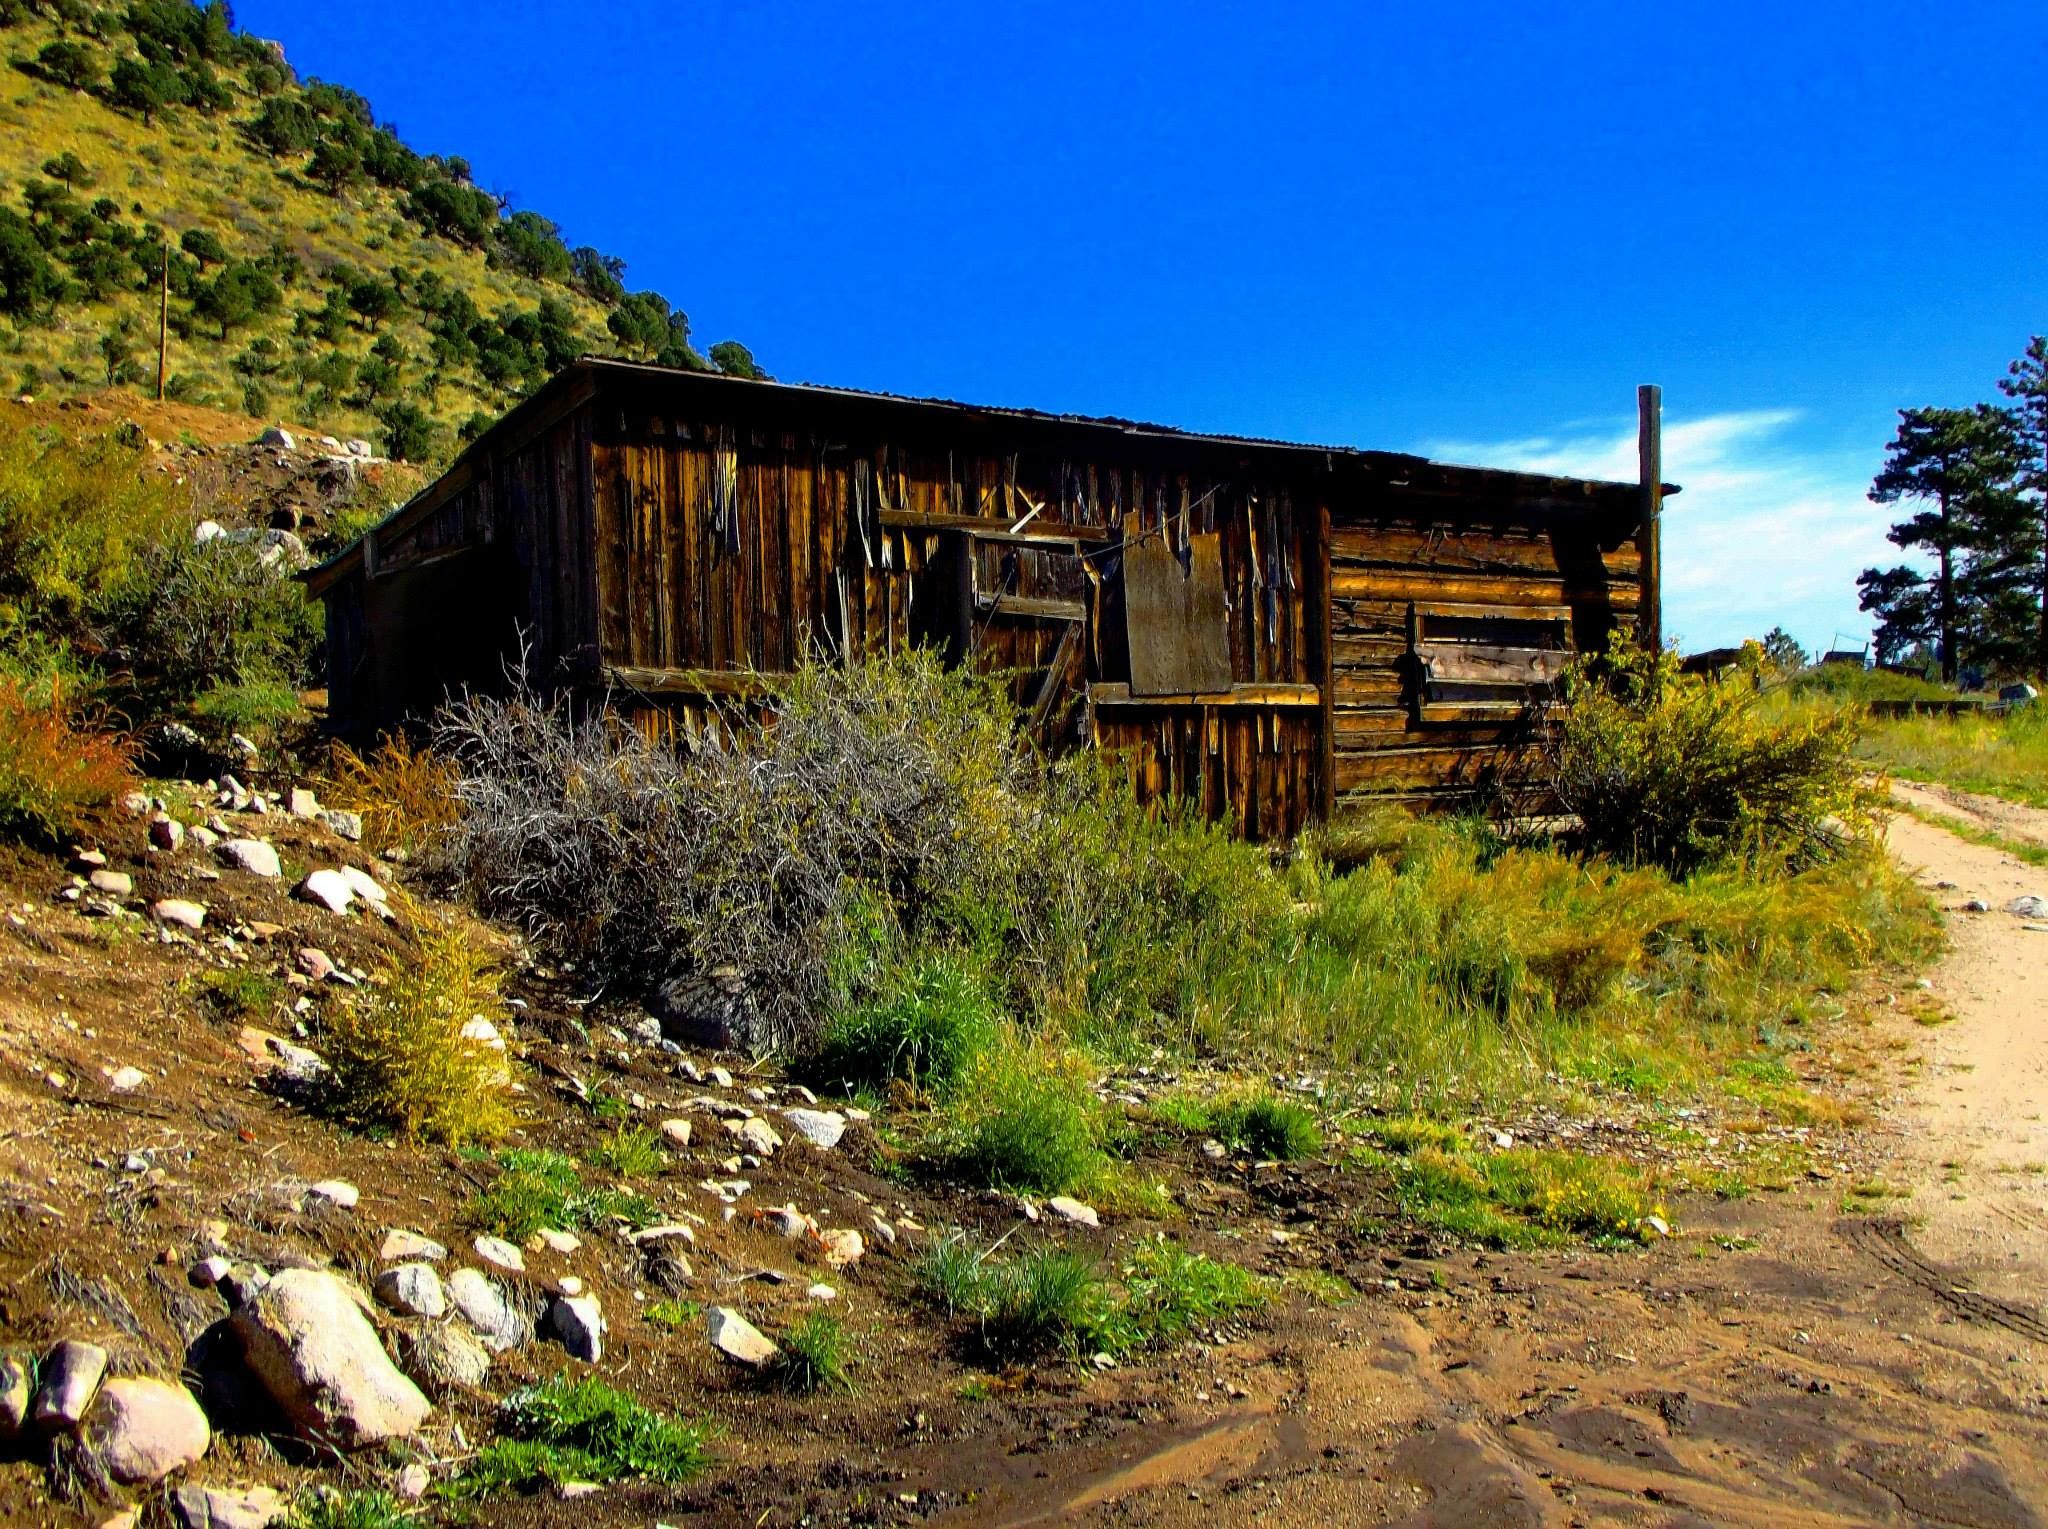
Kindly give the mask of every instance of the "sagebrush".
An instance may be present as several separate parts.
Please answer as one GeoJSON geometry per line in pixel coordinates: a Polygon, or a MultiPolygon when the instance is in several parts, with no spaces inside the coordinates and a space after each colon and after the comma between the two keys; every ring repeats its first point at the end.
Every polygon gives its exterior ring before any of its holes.
{"type": "Polygon", "coordinates": [[[0,677],[0,834],[53,843],[79,830],[89,817],[138,784],[131,747],[121,736],[79,723],[69,710],[61,682],[53,685],[49,699],[40,703],[28,696],[18,680],[0,677]]]}

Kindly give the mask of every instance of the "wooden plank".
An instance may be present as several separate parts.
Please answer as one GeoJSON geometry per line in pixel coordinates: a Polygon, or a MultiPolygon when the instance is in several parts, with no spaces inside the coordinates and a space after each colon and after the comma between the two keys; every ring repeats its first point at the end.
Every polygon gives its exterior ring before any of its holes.
{"type": "Polygon", "coordinates": [[[630,665],[603,665],[598,672],[598,681],[617,688],[655,695],[752,697],[759,695],[791,679],[789,674],[630,665]]]}
{"type": "Polygon", "coordinates": [[[981,594],[976,596],[976,609],[987,617],[999,616],[1031,620],[1051,620],[1081,622],[1085,617],[1085,607],[1078,601],[1045,599],[1008,594],[981,594]]]}
{"type": "Polygon", "coordinates": [[[1507,762],[1509,756],[1495,747],[1425,746],[1339,754],[1336,761],[1337,783],[1339,793],[1374,785],[1397,786],[1434,785],[1476,782],[1483,773],[1507,762]]]}
{"type": "Polygon", "coordinates": [[[1563,527],[1482,525],[1447,523],[1431,525],[1354,525],[1333,529],[1331,552],[1337,566],[1407,566],[1469,572],[1531,572],[1562,576],[1561,557],[1575,563],[1599,559],[1612,580],[1635,579],[1640,573],[1640,554],[1631,542],[1603,550],[1589,532],[1563,527]]]}
{"type": "Polygon", "coordinates": [[[1134,694],[1128,684],[1098,682],[1089,687],[1090,700],[1098,707],[1155,707],[1188,706],[1245,707],[1321,707],[1321,688],[1311,684],[1275,683],[1239,683],[1224,691],[1159,695],[1134,694]]]}
{"type": "MultiPolygon", "coordinates": [[[[1415,614],[1421,617],[1438,617],[1467,620],[1489,620],[1503,617],[1500,605],[1430,601],[1417,601],[1414,605],[1415,614]]],[[[1513,607],[1510,619],[1521,621],[1550,621],[1569,624],[1573,614],[1570,605],[1513,607]]]]}
{"type": "Polygon", "coordinates": [[[1332,531],[1329,507],[1326,503],[1318,505],[1316,535],[1318,550],[1313,598],[1318,619],[1316,637],[1319,651],[1315,674],[1321,693],[1321,736],[1317,767],[1319,775],[1318,812],[1326,822],[1334,810],[1335,688],[1336,649],[1332,629],[1332,601],[1330,596],[1332,572],[1332,531]]]}
{"type": "Polygon", "coordinates": [[[1227,648],[1227,628],[1220,538],[1209,532],[1190,537],[1190,565],[1186,572],[1163,535],[1151,534],[1125,540],[1123,567],[1132,691],[1141,694],[1215,693],[1231,685],[1232,669],[1227,648]]]}
{"type": "Polygon", "coordinates": [[[1496,683],[1523,685],[1555,683],[1573,655],[1561,649],[1512,648],[1487,645],[1424,641],[1417,644],[1416,655],[1424,665],[1432,682],[1496,683]]]}
{"type": "MultiPolygon", "coordinates": [[[[921,514],[898,509],[882,510],[876,517],[884,527],[913,530],[959,529],[981,533],[985,539],[1028,544],[1065,541],[1098,543],[1110,540],[1111,534],[1106,528],[1065,522],[1049,522],[1037,517],[1019,531],[1011,532],[1009,521],[994,515],[921,514]]],[[[991,490],[988,501],[992,506],[1001,498],[996,480],[997,468],[993,462],[980,463],[981,475],[990,481],[983,486],[991,490]]]]}
{"type": "Polygon", "coordinates": [[[1639,592],[1633,584],[1568,585],[1564,579],[1524,575],[1445,574],[1426,570],[1338,570],[1333,571],[1333,594],[1342,598],[1548,608],[1572,604],[1576,599],[1597,601],[1618,607],[1635,605],[1639,592]]]}

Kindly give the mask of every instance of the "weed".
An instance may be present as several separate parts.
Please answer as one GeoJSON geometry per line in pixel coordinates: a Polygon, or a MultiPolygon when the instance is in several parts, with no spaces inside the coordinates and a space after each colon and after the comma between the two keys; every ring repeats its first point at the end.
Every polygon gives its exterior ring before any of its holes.
{"type": "Polygon", "coordinates": [[[648,1303],[641,1313],[648,1322],[670,1331],[676,1331],[695,1324],[702,1316],[702,1307],[698,1302],[676,1299],[666,1299],[648,1303]]]}
{"type": "Polygon", "coordinates": [[[527,1492],[566,1480],[607,1481],[634,1478],[674,1484],[698,1475],[708,1462],[703,1428],[674,1421],[656,1412],[629,1395],[593,1379],[574,1381],[557,1378],[513,1392],[500,1406],[498,1422],[506,1437],[487,1445],[449,1489],[448,1495],[472,1499],[505,1490],[527,1492]]]}
{"type": "Polygon", "coordinates": [[[324,1487],[301,1496],[284,1521],[287,1529],[415,1529],[417,1518],[389,1493],[379,1490],[342,1490],[324,1487]]]}
{"type": "Polygon", "coordinates": [[[1127,1347],[1174,1342],[1199,1325],[1262,1307],[1268,1299],[1266,1284],[1240,1266],[1193,1253],[1159,1236],[1140,1244],[1123,1273],[1125,1300],[1118,1324],[1125,1332],[1127,1347]]]}
{"type": "Polygon", "coordinates": [[[1294,1289],[1321,1305],[1335,1307],[1346,1305],[1358,1295],[1355,1287],[1341,1276],[1321,1270],[1311,1269],[1290,1270],[1284,1277],[1283,1282],[1288,1288],[1294,1289]]]}
{"type": "Polygon", "coordinates": [[[225,1020],[254,1020],[274,1013],[283,995],[283,986],[276,978],[249,968],[232,967],[207,971],[198,980],[199,993],[208,1006],[225,1020]]]}
{"type": "Polygon", "coordinates": [[[616,1220],[636,1227],[652,1224],[659,1216],[654,1206],[643,1197],[624,1190],[587,1188],[573,1159],[550,1149],[519,1148],[498,1154],[500,1173],[490,1187],[470,1202],[469,1217],[477,1226],[518,1242],[543,1228],[594,1230],[616,1220]]]}
{"type": "Polygon", "coordinates": [[[663,1164],[663,1156],[654,1133],[647,1129],[621,1127],[614,1135],[594,1149],[591,1155],[594,1164],[605,1168],[621,1178],[640,1177],[658,1172],[663,1164]]]}
{"type": "Polygon", "coordinates": [[[334,745],[330,760],[330,775],[322,790],[332,805],[357,811],[363,818],[365,843],[380,851],[396,847],[415,851],[433,842],[455,822],[458,811],[455,789],[459,777],[453,766],[427,749],[416,749],[402,733],[387,734],[372,753],[363,756],[342,744],[334,745]]]}
{"type": "Polygon", "coordinates": [[[0,678],[0,835],[20,836],[51,844],[77,831],[88,817],[137,784],[130,746],[115,735],[82,725],[69,713],[58,685],[47,704],[34,704],[14,679],[0,678]]]}
{"type": "Polygon", "coordinates": [[[1211,1130],[1228,1145],[1248,1151],[1260,1159],[1288,1161],[1311,1155],[1322,1147],[1322,1135],[1313,1112],[1300,1103],[1269,1092],[1232,1097],[1219,1103],[1213,1113],[1211,1130]]]}
{"type": "Polygon", "coordinates": [[[914,1285],[923,1296],[948,1317],[975,1311],[983,1289],[982,1266],[987,1255],[976,1251],[962,1232],[954,1231],[929,1241],[913,1266],[914,1285]]]}
{"type": "Polygon", "coordinates": [[[1519,1148],[1482,1154],[1461,1140],[1447,1144],[1429,1140],[1419,1131],[1401,1154],[1378,1164],[1392,1171],[1404,1213],[1424,1225],[1457,1239],[1502,1248],[1553,1246],[1581,1238],[1601,1244],[1638,1240],[1643,1218],[1664,1212],[1654,1197],[1652,1176],[1646,1168],[1617,1159],[1564,1150],[1519,1148]]]}
{"type": "Polygon", "coordinates": [[[509,1066],[502,1052],[463,1032],[476,1016],[504,1018],[495,971],[473,934],[455,922],[415,908],[409,920],[409,948],[388,966],[382,983],[328,1016],[325,1049],[333,1069],[332,1098],[337,1114],[361,1127],[386,1126],[412,1137],[457,1144],[495,1139],[510,1128],[509,1066]]]}
{"type": "Polygon", "coordinates": [[[1026,1357],[1055,1350],[1079,1351],[1103,1331],[1110,1313],[1108,1289],[1091,1260],[1063,1249],[1040,1247],[1002,1264],[984,1264],[984,1282],[980,1297],[980,1342],[992,1356],[1003,1359],[1026,1357]]]}
{"type": "Polygon", "coordinates": [[[945,1129],[942,1155],[951,1170],[969,1181],[992,1187],[1052,1193],[1072,1190],[1103,1167],[1094,1110],[1079,1057],[1060,1055],[1047,1048],[1012,1046],[983,1059],[961,1091],[951,1123],[945,1129]]]}
{"type": "Polygon", "coordinates": [[[840,1321],[827,1313],[813,1312],[777,1340],[780,1351],[772,1366],[772,1376],[787,1389],[805,1394],[828,1389],[852,1392],[854,1388],[849,1374],[851,1343],[840,1321]]]}
{"type": "Polygon", "coordinates": [[[981,977],[958,956],[941,950],[919,953],[885,976],[871,996],[832,1015],[801,1069],[822,1085],[838,1089],[879,1088],[899,1078],[913,1086],[946,1090],[959,1079],[996,1036],[997,1019],[981,977]]]}

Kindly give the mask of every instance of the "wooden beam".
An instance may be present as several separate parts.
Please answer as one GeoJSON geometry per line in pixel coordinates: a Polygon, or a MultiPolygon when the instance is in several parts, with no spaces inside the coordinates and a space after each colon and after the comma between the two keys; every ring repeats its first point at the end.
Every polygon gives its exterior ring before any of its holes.
{"type": "Polygon", "coordinates": [[[886,528],[920,531],[964,530],[975,534],[979,539],[1027,545],[1082,541],[1096,543],[1110,541],[1111,531],[1102,527],[1034,520],[1024,530],[1012,531],[1006,522],[998,518],[948,514],[926,514],[913,511],[883,510],[875,518],[886,528]]]}
{"type": "Polygon", "coordinates": [[[598,670],[597,681],[613,688],[653,695],[685,695],[751,697],[767,692],[792,676],[752,671],[726,671],[661,667],[606,665],[598,670]]]}
{"type": "Polygon", "coordinates": [[[977,608],[983,615],[993,617],[999,615],[1012,618],[1082,622],[1085,614],[1082,602],[1028,597],[1004,593],[979,595],[976,600],[977,608]]]}
{"type": "Polygon", "coordinates": [[[1312,684],[1236,684],[1224,692],[1159,695],[1132,695],[1129,685],[1118,683],[1096,683],[1089,687],[1090,700],[1096,707],[1225,706],[1250,707],[1321,707],[1322,687],[1312,684]]]}
{"type": "Polygon", "coordinates": [[[1639,633],[1645,646],[1654,650],[1662,647],[1661,600],[1661,506],[1663,495],[1661,451],[1661,387],[1646,383],[1638,387],[1639,435],[1639,518],[1638,545],[1641,556],[1640,579],[1639,633]]]}

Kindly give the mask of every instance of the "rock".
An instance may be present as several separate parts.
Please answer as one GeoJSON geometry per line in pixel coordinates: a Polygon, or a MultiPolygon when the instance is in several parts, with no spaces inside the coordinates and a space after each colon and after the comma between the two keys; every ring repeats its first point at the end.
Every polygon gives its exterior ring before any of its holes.
{"type": "Polygon", "coordinates": [[[302,1439],[348,1451],[414,1432],[433,1410],[427,1400],[387,1357],[375,1330],[342,1279],[323,1270],[285,1269],[231,1318],[233,1329],[241,1339],[247,1363],[302,1439]]]}
{"type": "Polygon", "coordinates": [[[293,890],[293,897],[323,907],[336,914],[346,913],[354,899],[354,894],[342,873],[333,869],[320,869],[312,872],[293,890]]]}
{"type": "Polygon", "coordinates": [[[2024,704],[2037,699],[2040,693],[2034,685],[2024,682],[2017,682],[2001,687],[1998,698],[2001,702],[2024,704]]]}
{"type": "Polygon", "coordinates": [[[238,1308],[251,1300],[269,1284],[270,1278],[269,1272],[257,1265],[248,1263],[236,1263],[216,1278],[214,1287],[232,1307],[238,1308]]]}
{"type": "Polygon", "coordinates": [[[823,1232],[821,1238],[824,1247],[826,1260],[833,1268],[847,1268],[859,1261],[864,1254],[865,1245],[860,1232],[852,1229],[834,1229],[823,1232]]]}
{"type": "Polygon", "coordinates": [[[542,1228],[535,1233],[535,1241],[543,1248],[564,1256],[575,1253],[581,1246],[581,1241],[574,1234],[550,1228],[542,1228]]]}
{"type": "Polygon", "coordinates": [[[1671,1226],[1661,1217],[1654,1214],[1641,1218],[1638,1224],[1640,1228],[1660,1238],[1669,1238],[1672,1234],[1671,1226]]]}
{"type": "Polygon", "coordinates": [[[220,837],[210,825],[197,825],[188,830],[187,836],[191,843],[203,849],[215,849],[219,843],[220,837]]]}
{"type": "Polygon", "coordinates": [[[1491,1143],[1496,1150],[1505,1151],[1511,1150],[1514,1145],[1514,1138],[1511,1132],[1503,1130],[1491,1130],[1490,1135],[1491,1143]]]}
{"type": "Polygon", "coordinates": [[[492,1349],[465,1325],[453,1322],[439,1322],[402,1333],[399,1342],[400,1361],[406,1375],[433,1394],[444,1394],[452,1387],[478,1389],[485,1383],[492,1361],[492,1349]]]}
{"type": "Polygon", "coordinates": [[[704,1111],[730,1121],[739,1121],[752,1118],[754,1112],[746,1106],[735,1101],[721,1099],[711,1096],[697,1096],[685,1101],[683,1108],[704,1111]]]}
{"type": "Polygon", "coordinates": [[[405,1263],[383,1271],[374,1281],[373,1292],[382,1304],[401,1315],[437,1320],[446,1314],[447,1302],[440,1278],[431,1265],[426,1263],[405,1263]]]}
{"type": "Polygon", "coordinates": [[[113,1481],[124,1486],[152,1485],[204,1456],[212,1433],[201,1407],[183,1387],[144,1376],[111,1379],[101,1386],[80,1430],[81,1441],[113,1481]]]}
{"type": "Polygon", "coordinates": [[[783,1111],[783,1116],[795,1131],[814,1146],[828,1150],[834,1148],[844,1135],[848,1122],[844,1116],[835,1111],[822,1111],[806,1108],[791,1108],[783,1111]]]}
{"type": "Polygon", "coordinates": [[[899,1234],[896,1227],[879,1215],[871,1215],[870,1220],[872,1228],[880,1239],[892,1247],[897,1243],[899,1234]]]}
{"type": "Polygon", "coordinates": [[[665,1037],[676,1041],[720,1050],[747,1046],[759,1026],[757,1010],[742,975],[735,968],[721,968],[711,973],[689,972],[662,983],[651,1006],[665,1037]]]}
{"type": "Polygon", "coordinates": [[[356,867],[346,865],[340,868],[340,874],[352,892],[357,896],[380,907],[388,903],[388,890],[372,876],[356,867]]]}
{"type": "Polygon", "coordinates": [[[478,1014],[465,1021],[459,1033],[462,1037],[501,1052],[506,1049],[506,1042],[495,1023],[478,1014]]]}
{"type": "Polygon", "coordinates": [[[243,1488],[225,1488],[188,1484],[178,1488],[170,1498],[173,1519],[180,1529],[263,1529],[285,1518],[289,1505],[276,1489],[266,1486],[243,1488]]]}
{"type": "Polygon", "coordinates": [[[562,1276],[557,1283],[559,1295],[570,1297],[575,1297],[584,1294],[584,1282],[576,1276],[562,1276]]]}
{"type": "Polygon", "coordinates": [[[136,1091],[146,1085],[149,1080],[149,1075],[139,1068],[130,1065],[122,1067],[109,1074],[108,1083],[111,1090],[118,1093],[128,1093],[136,1091]]]}
{"type": "Polygon", "coordinates": [[[274,847],[260,840],[240,838],[226,841],[219,846],[219,857],[231,867],[259,877],[276,878],[282,875],[281,861],[274,847]]]}
{"type": "Polygon", "coordinates": [[[511,1304],[500,1286],[479,1270],[466,1268],[455,1272],[446,1280],[445,1292],[449,1303],[469,1324],[492,1351],[501,1352],[520,1346],[532,1338],[531,1322],[511,1304]]]}
{"type": "Polygon", "coordinates": [[[88,878],[89,884],[96,890],[110,897],[124,897],[133,893],[133,878],[127,873],[106,869],[98,869],[91,872],[88,878]]]}
{"type": "Polygon", "coordinates": [[[1046,1202],[1046,1210],[1062,1221],[1092,1227],[1100,1226],[1099,1214],[1094,1208],[1068,1196],[1054,1196],[1046,1202]]]}
{"type": "Polygon", "coordinates": [[[343,1209],[352,1209],[359,1203],[360,1191],[354,1184],[338,1179],[328,1179],[311,1184],[307,1192],[310,1198],[328,1203],[343,1209]]]}
{"type": "MultiPolygon", "coordinates": [[[[107,857],[103,852],[96,850],[83,850],[74,855],[71,862],[72,869],[82,874],[107,866],[107,857]]],[[[145,798],[145,810],[147,810],[147,799],[145,798]]]]}
{"type": "Polygon", "coordinates": [[[105,1348],[80,1340],[65,1340],[52,1347],[39,1368],[39,1384],[31,1409],[31,1418],[37,1426],[51,1432],[67,1431],[76,1427],[86,1414],[104,1376],[109,1357],[105,1348]]]}
{"type": "Polygon", "coordinates": [[[549,1305],[546,1318],[548,1331],[572,1357],[593,1364],[601,1360],[605,1325],[598,1300],[593,1296],[569,1296],[555,1298],[549,1305]]]}
{"type": "MultiPolygon", "coordinates": [[[[2038,894],[2027,894],[2013,899],[2004,906],[2006,912],[2025,918],[2037,918],[2048,917],[2048,899],[2038,894]]],[[[97,875],[93,883],[98,886],[97,875]]]]}
{"type": "Polygon", "coordinates": [[[291,787],[286,795],[286,810],[294,817],[310,820],[319,816],[320,809],[315,792],[307,787],[291,787]]]}
{"type": "Polygon", "coordinates": [[[232,1265],[228,1259],[219,1255],[211,1255],[195,1262],[188,1270],[188,1282],[196,1288],[212,1289],[230,1272],[232,1265]]]}
{"type": "Polygon", "coordinates": [[[1211,1161],[1220,1161],[1226,1159],[1229,1155],[1229,1151],[1225,1144],[1219,1140],[1209,1139],[1201,1143],[1199,1151],[1203,1157],[1211,1161]]]}
{"type": "Polygon", "coordinates": [[[324,980],[334,975],[337,969],[333,961],[324,951],[314,947],[303,947],[296,952],[294,964],[298,971],[315,982],[324,980]]]}
{"type": "Polygon", "coordinates": [[[30,1365],[18,1355],[0,1353],[0,1445],[16,1438],[27,1424],[31,1400],[30,1365]]]}
{"type": "Polygon", "coordinates": [[[724,1088],[729,1088],[733,1086],[733,1076],[724,1066],[714,1066],[709,1070],[707,1077],[714,1085],[724,1088]]]}
{"type": "Polygon", "coordinates": [[[238,1044],[252,1060],[262,1066],[275,1068],[291,1081],[303,1083],[314,1082],[329,1071],[328,1064],[315,1052],[253,1026],[244,1026],[238,1034],[238,1044]]]}
{"type": "Polygon", "coordinates": [[[375,455],[374,448],[369,441],[357,438],[348,440],[343,448],[348,456],[359,459],[372,459],[375,455]]]}
{"type": "Polygon", "coordinates": [[[150,905],[149,914],[160,924],[197,931],[203,927],[207,914],[206,908],[201,904],[185,899],[170,898],[160,900],[150,905]]]}
{"type": "Polygon", "coordinates": [[[226,535],[226,528],[212,519],[203,519],[194,528],[194,545],[202,545],[226,535]]]}
{"type": "Polygon", "coordinates": [[[394,1484],[394,1493],[401,1501],[418,1501],[424,1498],[432,1483],[431,1474],[423,1464],[416,1461],[410,1463],[401,1470],[394,1484]]]}
{"type": "Polygon", "coordinates": [[[687,1119],[674,1118],[663,1121],[660,1126],[660,1135],[669,1146],[680,1149],[690,1146],[692,1131],[691,1123],[687,1119]]]}
{"type": "Polygon", "coordinates": [[[824,1283],[813,1283],[806,1289],[807,1298],[816,1302],[830,1302],[837,1299],[838,1293],[835,1287],[824,1283]]]}
{"type": "Polygon", "coordinates": [[[713,1348],[726,1358],[747,1368],[759,1370],[780,1356],[780,1349],[730,1307],[717,1306],[707,1310],[707,1335],[713,1348]]]}
{"type": "Polygon", "coordinates": [[[292,435],[281,426],[272,426],[265,429],[255,443],[260,446],[285,451],[293,451],[297,449],[297,444],[292,435]]]}
{"type": "Polygon", "coordinates": [[[140,1507],[130,1507],[116,1512],[99,1522],[96,1529],[138,1529],[142,1511],[140,1507]]]}
{"type": "Polygon", "coordinates": [[[525,1273],[525,1265],[523,1256],[519,1248],[504,1239],[488,1235],[480,1235],[473,1240],[472,1246],[477,1255],[492,1265],[511,1273],[525,1273]]]}
{"type": "Polygon", "coordinates": [[[175,853],[181,846],[185,835],[184,825],[176,820],[168,817],[161,817],[151,820],[149,827],[150,843],[159,850],[175,853]]]}
{"type": "Polygon", "coordinates": [[[686,1224],[672,1223],[647,1227],[629,1234],[629,1241],[637,1247],[645,1247],[668,1241],[680,1241],[694,1246],[696,1241],[694,1230],[686,1224]]]}
{"type": "Polygon", "coordinates": [[[364,826],[360,813],[350,810],[328,809],[320,812],[320,819],[329,830],[339,837],[352,842],[358,842],[363,838],[364,826]]]}
{"type": "Polygon", "coordinates": [[[794,1239],[815,1233],[816,1229],[815,1221],[792,1204],[771,1208],[760,1213],[762,1223],[769,1229],[786,1238],[794,1239]]]}
{"type": "Polygon", "coordinates": [[[782,1139],[766,1121],[757,1117],[741,1121],[729,1121],[724,1124],[727,1132],[735,1137],[749,1150],[764,1158],[771,1156],[782,1146],[782,1139]]]}
{"type": "Polygon", "coordinates": [[[417,1232],[406,1229],[388,1229],[379,1248],[379,1258],[384,1261],[421,1261],[438,1262],[446,1258],[447,1250],[443,1245],[417,1232]]]}

